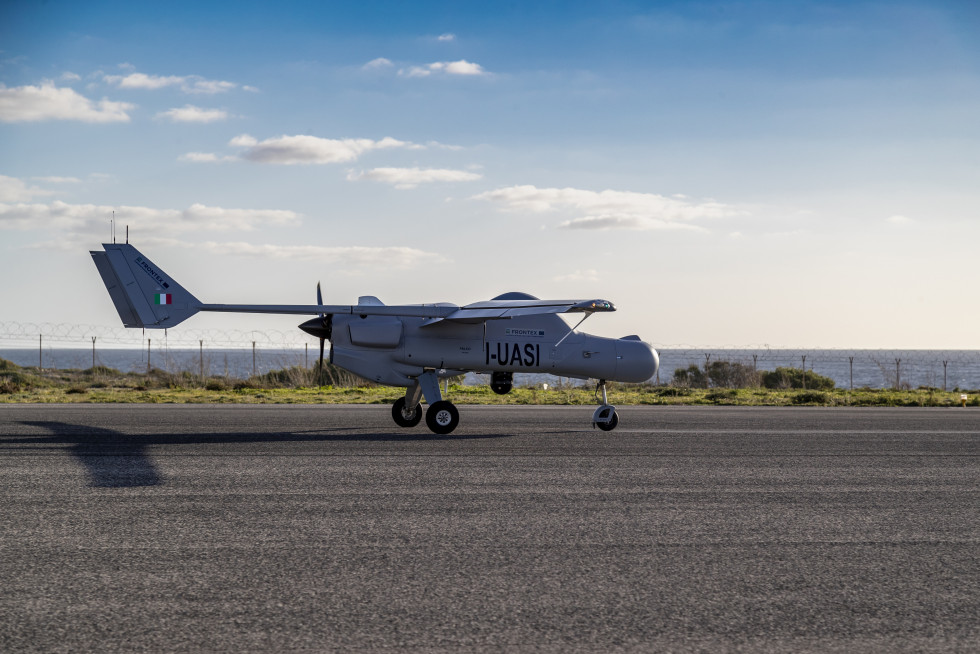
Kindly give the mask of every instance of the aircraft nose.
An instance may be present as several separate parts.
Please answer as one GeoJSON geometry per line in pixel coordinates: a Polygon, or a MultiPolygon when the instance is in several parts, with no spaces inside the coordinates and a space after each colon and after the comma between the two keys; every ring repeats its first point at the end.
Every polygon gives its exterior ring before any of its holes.
{"type": "Polygon", "coordinates": [[[659,355],[651,345],[634,336],[616,340],[617,360],[616,377],[618,381],[638,383],[647,381],[655,376],[659,367],[659,355]]]}

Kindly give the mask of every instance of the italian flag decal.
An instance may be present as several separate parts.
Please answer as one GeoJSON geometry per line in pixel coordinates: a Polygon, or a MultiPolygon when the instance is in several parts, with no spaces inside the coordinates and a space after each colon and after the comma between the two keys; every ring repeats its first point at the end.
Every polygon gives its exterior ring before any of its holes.
{"type": "Polygon", "coordinates": [[[172,294],[156,294],[155,304],[159,305],[163,305],[172,304],[172,294]]]}

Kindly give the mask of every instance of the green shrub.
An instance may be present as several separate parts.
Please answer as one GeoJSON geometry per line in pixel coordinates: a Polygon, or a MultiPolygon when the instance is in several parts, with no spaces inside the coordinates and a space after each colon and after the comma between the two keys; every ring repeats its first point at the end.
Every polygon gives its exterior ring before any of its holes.
{"type": "Polygon", "coordinates": [[[818,404],[823,405],[827,404],[828,399],[828,395],[825,393],[817,391],[805,391],[795,395],[792,399],[793,404],[799,405],[808,404],[818,404]]]}
{"type": "Polygon", "coordinates": [[[0,393],[9,394],[31,389],[38,385],[39,378],[29,374],[20,371],[20,369],[13,369],[0,372],[0,393]]]}
{"type": "Polygon", "coordinates": [[[251,378],[259,387],[268,388],[296,387],[309,385],[315,376],[315,372],[305,368],[296,366],[279,370],[273,370],[261,375],[251,378]]]}
{"type": "Polygon", "coordinates": [[[759,386],[760,374],[750,367],[739,362],[719,361],[711,362],[708,368],[708,377],[713,387],[726,388],[747,388],[759,386]]]}
{"type": "Polygon", "coordinates": [[[673,376],[673,385],[688,388],[751,388],[760,386],[760,374],[750,367],[742,363],[720,360],[709,363],[706,370],[696,365],[676,369],[673,376]]]}
{"type": "Polygon", "coordinates": [[[87,375],[116,376],[123,374],[119,370],[99,365],[82,371],[87,375]]]}
{"type": "Polygon", "coordinates": [[[684,397],[692,395],[692,391],[688,388],[673,386],[675,387],[668,387],[660,388],[655,391],[655,394],[660,397],[684,397]]]}
{"type": "Polygon", "coordinates": [[[835,384],[832,379],[812,372],[794,368],[777,367],[775,371],[763,371],[761,375],[763,384],[766,388],[775,389],[785,389],[794,388],[818,390],[831,390],[835,388],[835,384]]]}
{"type": "Polygon", "coordinates": [[[706,388],[708,379],[704,372],[696,365],[692,365],[687,368],[679,368],[675,370],[673,377],[673,385],[689,388],[706,388]]]}

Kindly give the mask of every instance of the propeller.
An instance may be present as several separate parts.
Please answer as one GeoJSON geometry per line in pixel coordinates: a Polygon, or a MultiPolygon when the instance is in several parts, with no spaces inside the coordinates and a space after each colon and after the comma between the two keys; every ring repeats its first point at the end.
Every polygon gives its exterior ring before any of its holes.
{"type": "MultiPolygon", "coordinates": [[[[313,336],[319,338],[319,347],[318,378],[322,378],[325,341],[331,338],[332,332],[332,314],[319,313],[319,317],[311,319],[299,325],[300,329],[313,336]]],[[[317,282],[317,305],[322,307],[322,295],[320,282],[317,282]]]]}

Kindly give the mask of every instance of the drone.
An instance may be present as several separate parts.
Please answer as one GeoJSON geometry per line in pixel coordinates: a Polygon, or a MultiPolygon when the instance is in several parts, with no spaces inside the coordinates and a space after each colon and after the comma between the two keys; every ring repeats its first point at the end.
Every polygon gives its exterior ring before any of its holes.
{"type": "Polygon", "coordinates": [[[255,313],[313,315],[297,327],[319,340],[321,368],[326,340],[331,342],[328,362],[375,383],[406,388],[405,395],[394,402],[391,411],[394,422],[403,429],[417,426],[423,418],[422,399],[426,400],[425,423],[431,431],[440,435],[452,433],[461,422],[457,406],[442,397],[439,380],[472,372],[490,374],[492,390],[501,395],[512,391],[514,373],[547,373],[564,377],[598,380],[597,391],[602,391],[602,404],[593,412],[592,425],[606,432],[615,429],[620,420],[614,406],[608,404],[606,381],[641,383],[651,379],[657,372],[660,357],[654,348],[635,335],[614,339],[575,331],[590,315],[615,311],[613,303],[602,299],[570,300],[542,300],[526,293],[509,292],[488,300],[461,306],[449,303],[386,305],[374,296],[361,296],[355,305],[324,305],[318,283],[316,305],[255,305],[203,303],[129,243],[111,243],[91,255],[124,326],[132,328],[169,329],[200,312],[255,313]],[[571,328],[559,314],[581,315],[581,319],[571,328]]]}

